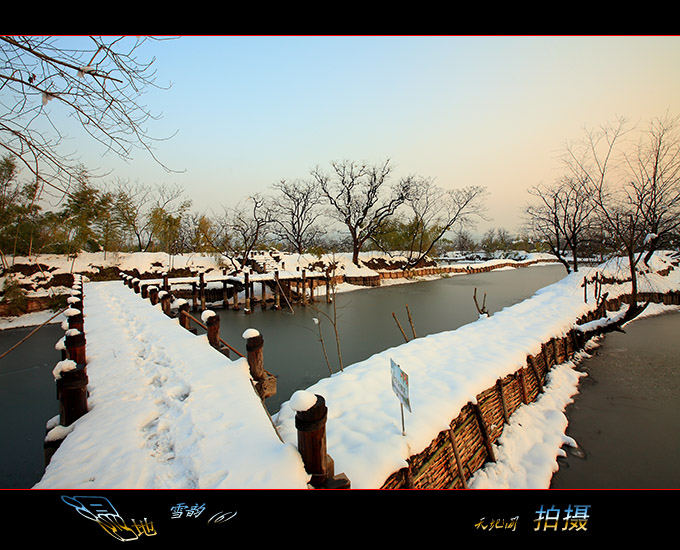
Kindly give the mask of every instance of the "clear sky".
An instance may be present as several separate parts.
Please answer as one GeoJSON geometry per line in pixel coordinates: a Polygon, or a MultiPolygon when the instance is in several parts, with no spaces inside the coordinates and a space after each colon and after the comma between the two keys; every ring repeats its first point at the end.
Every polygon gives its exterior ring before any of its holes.
{"type": "Polygon", "coordinates": [[[502,227],[515,232],[530,186],[554,181],[562,172],[557,157],[567,141],[582,137],[584,127],[596,127],[622,115],[640,125],[667,112],[680,116],[680,37],[466,37],[462,36],[364,37],[187,37],[153,43],[148,50],[156,59],[157,83],[173,83],[169,90],[150,92],[143,102],[163,118],[149,124],[150,133],[161,137],[177,133],[171,140],[157,144],[156,152],[161,161],[183,173],[167,173],[141,152],[128,164],[83,152],[83,159],[124,179],[152,184],[180,184],[194,203],[194,210],[218,213],[254,192],[266,193],[277,180],[305,178],[314,166],[329,167],[330,161],[347,159],[372,163],[392,159],[397,176],[413,174],[429,177],[442,187],[487,186],[490,221],[477,228],[502,227]]]}

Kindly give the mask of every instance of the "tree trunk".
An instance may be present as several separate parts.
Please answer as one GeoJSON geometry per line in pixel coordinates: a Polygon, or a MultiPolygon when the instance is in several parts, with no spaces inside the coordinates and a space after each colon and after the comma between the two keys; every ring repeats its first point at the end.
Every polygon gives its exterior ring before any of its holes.
{"type": "Polygon", "coordinates": [[[360,246],[358,243],[354,243],[353,245],[352,260],[353,263],[358,266],[359,264],[359,256],[360,246]]]}

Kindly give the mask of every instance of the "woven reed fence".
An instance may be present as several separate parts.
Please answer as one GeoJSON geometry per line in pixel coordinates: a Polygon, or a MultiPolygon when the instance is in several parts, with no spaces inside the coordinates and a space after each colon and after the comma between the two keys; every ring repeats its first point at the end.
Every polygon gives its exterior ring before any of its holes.
{"type": "MultiPolygon", "coordinates": [[[[407,460],[408,465],[390,475],[381,489],[465,489],[471,476],[488,461],[495,461],[494,444],[500,437],[513,412],[522,405],[535,401],[543,390],[547,375],[551,368],[573,358],[575,352],[583,349],[586,343],[584,333],[573,328],[566,336],[551,339],[542,345],[540,353],[527,356],[526,365],[496,382],[494,386],[480,393],[462,409],[459,415],[450,423],[449,428],[440,432],[427,448],[407,460]]],[[[630,296],[622,296],[615,299],[602,301],[597,307],[578,320],[577,325],[604,317],[607,311],[618,311],[624,303],[630,303],[630,296]]],[[[639,294],[639,301],[647,301],[669,305],[680,305],[680,292],[674,291],[666,294],[660,293],[639,294]]]]}
{"type": "Polygon", "coordinates": [[[422,277],[429,276],[454,273],[452,274],[463,273],[470,274],[490,272],[495,270],[509,267],[516,268],[527,267],[539,263],[554,263],[558,260],[532,260],[523,262],[505,262],[484,266],[477,267],[471,266],[462,267],[458,266],[438,266],[418,268],[403,270],[399,269],[393,270],[383,270],[379,271],[379,279],[392,279],[422,277]]]}

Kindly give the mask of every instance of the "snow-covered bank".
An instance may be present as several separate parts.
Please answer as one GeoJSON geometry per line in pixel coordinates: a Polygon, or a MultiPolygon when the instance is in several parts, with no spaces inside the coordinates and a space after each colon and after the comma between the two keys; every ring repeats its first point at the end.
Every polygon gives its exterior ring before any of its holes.
{"type": "MultiPolygon", "coordinates": [[[[327,430],[328,450],[335,461],[336,471],[345,472],[355,488],[379,488],[390,474],[406,466],[406,458],[423,450],[459,413],[466,403],[497,380],[525,365],[527,355],[539,352],[542,343],[565,334],[574,326],[574,321],[593,307],[593,300],[585,304],[582,283],[584,276],[594,277],[595,269],[588,269],[572,275],[538,292],[530,299],[454,331],[426,336],[378,354],[312,386],[306,390],[323,396],[329,409],[327,430]],[[390,386],[390,360],[394,360],[409,376],[411,412],[405,411],[406,435],[402,435],[399,403],[390,386]]],[[[564,435],[566,425],[565,408],[577,390],[578,376],[570,362],[551,371],[546,394],[512,418],[511,427],[503,436],[502,449],[509,449],[493,467],[494,473],[483,469],[471,483],[477,487],[523,488],[548,488],[562,444],[571,442],[564,435]]],[[[680,290],[680,276],[676,270],[665,277],[653,273],[645,274],[640,281],[641,292],[680,290]]],[[[285,402],[275,420],[286,442],[295,440],[294,410],[285,402]]],[[[598,269],[600,275],[622,279],[626,266],[613,262],[598,269]]],[[[607,285],[602,289],[612,297],[627,293],[628,285],[607,285]]],[[[667,257],[655,257],[654,270],[659,272],[668,265],[667,257]]]]}
{"type": "Polygon", "coordinates": [[[38,312],[33,312],[14,317],[0,317],[0,330],[33,326],[38,326],[48,322],[52,324],[62,323],[66,318],[62,313],[54,317],[55,312],[51,311],[40,311],[38,312]]]}
{"type": "MultiPolygon", "coordinates": [[[[206,342],[182,331],[175,322],[118,282],[86,284],[86,303],[86,321],[92,410],[75,424],[37,488],[75,487],[86,488],[304,488],[306,479],[294,449],[297,437],[293,408],[286,402],[274,421],[285,443],[280,442],[258,400],[252,403],[247,370],[211,350],[197,349],[206,342]]],[[[335,471],[346,473],[354,489],[377,488],[413,454],[421,451],[459,412],[470,399],[525,363],[527,354],[539,352],[541,343],[570,331],[576,320],[594,306],[583,299],[582,277],[594,275],[593,269],[579,272],[539,291],[530,299],[453,331],[422,337],[377,354],[311,386],[306,391],[323,395],[329,410],[327,429],[328,451],[335,461],[335,471]],[[409,375],[411,412],[405,411],[405,436],[402,432],[399,403],[391,388],[390,358],[409,375]]],[[[543,398],[516,411],[499,444],[499,462],[478,472],[470,482],[472,487],[547,488],[562,444],[566,443],[564,409],[577,389],[578,375],[569,363],[553,369],[543,398]]],[[[680,289],[680,278],[676,270],[665,277],[652,272],[642,277],[641,291],[680,289]]],[[[598,271],[601,275],[621,277],[626,271],[613,262],[598,271]]],[[[628,292],[628,284],[604,286],[603,290],[612,296],[628,292]]],[[[670,265],[666,256],[657,256],[652,267],[659,272],[670,265]]]]}
{"type": "MultiPolygon", "coordinates": [[[[17,257],[12,260],[16,270],[10,273],[4,270],[0,276],[0,289],[9,275],[22,286],[28,299],[69,294],[72,274],[80,274],[95,280],[119,280],[119,272],[145,277],[157,277],[159,284],[164,273],[172,273],[176,285],[182,278],[177,278],[177,273],[188,274],[205,273],[208,284],[211,278],[220,277],[224,268],[238,279],[243,280],[243,274],[233,270],[233,265],[225,264],[223,259],[207,254],[183,254],[171,256],[165,253],[81,253],[73,259],[63,255],[41,255],[37,258],[17,257]]],[[[374,252],[361,253],[359,266],[352,263],[350,254],[336,254],[323,256],[263,252],[254,254],[254,259],[270,273],[276,269],[289,276],[298,276],[302,269],[320,275],[326,266],[332,266],[339,277],[345,277],[349,280],[379,276],[378,265],[385,270],[397,270],[405,258],[374,252]]],[[[551,256],[544,254],[529,254],[521,253],[516,260],[498,259],[470,262],[456,262],[456,267],[492,268],[510,262],[520,267],[537,261],[546,262],[555,261],[551,256]]],[[[38,311],[19,316],[0,316],[0,329],[40,324],[50,316],[48,311],[38,311]]],[[[394,279],[383,279],[381,284],[385,286],[439,278],[442,274],[436,275],[394,279]]],[[[336,293],[349,292],[368,288],[343,279],[333,288],[336,293]]],[[[250,280],[256,280],[260,275],[253,274],[250,280]]],[[[242,302],[245,294],[241,292],[239,296],[242,302]]],[[[257,288],[253,297],[259,297],[257,288]]]]}
{"type": "MultiPolygon", "coordinates": [[[[170,255],[158,252],[150,253],[92,253],[82,252],[72,259],[64,255],[43,254],[36,257],[14,257],[11,264],[15,266],[12,276],[25,287],[29,295],[42,296],[49,294],[47,287],[57,292],[67,291],[70,285],[48,286],[56,283],[61,276],[75,273],[89,275],[94,280],[118,278],[116,271],[154,276],[173,271],[201,272],[205,273],[220,272],[224,268],[231,272],[235,270],[235,266],[224,258],[208,254],[186,254],[170,255]]],[[[376,266],[381,265],[388,269],[397,269],[404,258],[397,256],[391,257],[381,253],[366,252],[360,255],[360,265],[353,265],[350,254],[341,253],[318,256],[313,254],[289,254],[272,251],[253,254],[253,261],[269,271],[276,269],[283,271],[312,270],[323,270],[323,266],[333,266],[337,274],[352,277],[373,276],[377,274],[376,266]]],[[[468,262],[457,262],[461,266],[486,266],[508,261],[492,259],[486,261],[468,262]]],[[[555,260],[547,254],[523,254],[519,256],[524,260],[555,260]]],[[[9,273],[4,270],[0,276],[0,289],[9,273]]]]}

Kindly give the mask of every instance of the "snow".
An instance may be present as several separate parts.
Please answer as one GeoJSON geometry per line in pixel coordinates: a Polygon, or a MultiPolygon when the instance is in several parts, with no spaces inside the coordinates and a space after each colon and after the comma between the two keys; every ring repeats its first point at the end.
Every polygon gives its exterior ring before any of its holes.
{"type": "Polygon", "coordinates": [[[86,327],[89,387],[89,412],[75,422],[35,488],[195,488],[199,489],[258,488],[306,488],[307,475],[294,445],[282,443],[252,386],[247,361],[243,359],[232,361],[209,345],[205,336],[195,336],[164,314],[160,308],[141,298],[120,282],[85,283],[86,327]]]}
{"type": "Polygon", "coordinates": [[[309,391],[301,390],[297,390],[291,397],[290,401],[290,405],[291,409],[297,412],[301,412],[306,411],[316,404],[317,398],[315,394],[309,391]]]}
{"type": "MultiPolygon", "coordinates": [[[[313,385],[306,391],[323,396],[328,407],[327,438],[328,452],[334,458],[336,471],[345,473],[355,489],[379,488],[391,473],[407,465],[406,459],[425,448],[457,416],[464,405],[501,378],[525,365],[527,354],[539,353],[541,344],[553,337],[565,335],[574,325],[574,321],[594,306],[583,302],[582,276],[594,277],[594,270],[584,270],[539,291],[530,299],[453,331],[426,336],[377,354],[313,385]],[[409,376],[411,414],[405,412],[405,435],[402,435],[399,402],[390,387],[390,359],[394,360],[409,376]]],[[[533,404],[522,408],[513,415],[499,443],[502,452],[497,463],[478,472],[471,481],[471,486],[502,488],[548,488],[552,474],[557,468],[556,457],[562,453],[561,445],[573,443],[563,436],[567,423],[563,410],[577,392],[579,375],[571,361],[551,371],[545,394],[533,404]]],[[[296,438],[294,424],[295,407],[289,402],[283,404],[275,420],[285,441],[293,442],[296,438]]],[[[641,290],[680,288],[680,277],[673,271],[668,278],[650,274],[640,280],[641,290]]],[[[625,274],[625,264],[614,262],[600,268],[600,274],[609,276],[625,274]]],[[[627,285],[605,285],[603,291],[613,296],[627,292],[627,285]]],[[[657,305],[657,311],[670,308],[657,305]]]]}
{"type": "MultiPolygon", "coordinates": [[[[308,479],[296,448],[295,413],[309,408],[320,394],[328,406],[327,447],[337,473],[345,473],[354,489],[378,489],[390,474],[405,466],[408,457],[423,450],[477,394],[526,364],[526,355],[539,352],[542,343],[567,333],[574,325],[574,321],[593,307],[593,298],[584,304],[583,278],[594,279],[596,269],[585,269],[537,292],[532,298],[455,330],[424,336],[374,355],[294,394],[271,419],[253,389],[246,359],[230,360],[211,347],[204,336],[196,337],[120,282],[85,283],[85,330],[88,344],[89,412],[73,425],[36,488],[178,488],[219,489],[306,488],[308,479]],[[390,359],[408,373],[411,411],[404,411],[405,429],[402,433],[399,401],[391,386],[390,359]]],[[[537,401],[516,410],[497,445],[497,462],[482,467],[468,483],[471,488],[547,488],[564,445],[578,444],[565,435],[567,421],[564,410],[578,390],[580,374],[575,368],[583,353],[550,371],[545,391],[537,401]]],[[[680,289],[680,276],[675,269],[665,278],[651,271],[641,276],[640,291],[680,289]]],[[[626,264],[616,261],[598,267],[600,275],[625,277],[626,264]]],[[[629,285],[602,285],[611,297],[627,292],[629,285]]],[[[655,255],[651,268],[655,272],[669,265],[667,256],[655,255]]],[[[672,307],[656,305],[645,313],[665,312],[672,307]]]]}
{"type": "Polygon", "coordinates": [[[201,314],[201,320],[205,323],[210,318],[216,316],[216,314],[214,311],[206,309],[201,314]]]}
{"type": "Polygon", "coordinates": [[[61,379],[61,373],[77,369],[77,365],[74,361],[66,359],[58,362],[52,372],[55,380],[61,379]]]}
{"type": "Polygon", "coordinates": [[[242,334],[242,338],[246,340],[249,339],[257,337],[260,335],[259,331],[253,328],[249,328],[242,334]]]}

